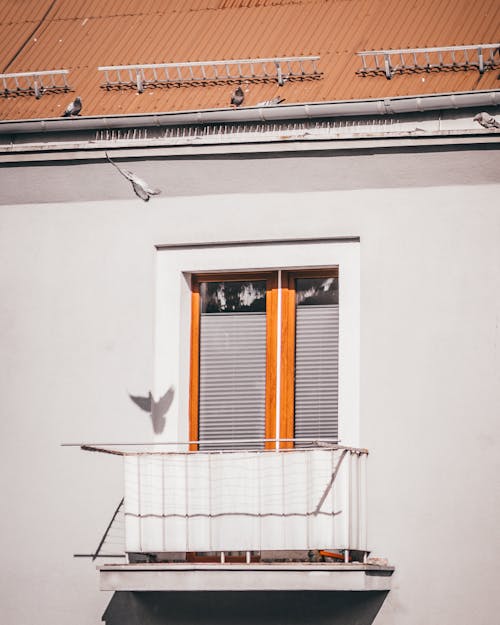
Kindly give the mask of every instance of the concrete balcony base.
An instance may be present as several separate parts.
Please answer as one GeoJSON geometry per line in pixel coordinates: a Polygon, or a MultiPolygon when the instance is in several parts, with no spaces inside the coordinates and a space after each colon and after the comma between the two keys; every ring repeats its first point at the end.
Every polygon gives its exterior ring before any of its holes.
{"type": "Polygon", "coordinates": [[[386,591],[391,588],[391,578],[394,568],[360,564],[295,563],[263,564],[180,564],[149,563],[145,564],[107,564],[100,567],[100,589],[108,591],[293,591],[386,591]]]}

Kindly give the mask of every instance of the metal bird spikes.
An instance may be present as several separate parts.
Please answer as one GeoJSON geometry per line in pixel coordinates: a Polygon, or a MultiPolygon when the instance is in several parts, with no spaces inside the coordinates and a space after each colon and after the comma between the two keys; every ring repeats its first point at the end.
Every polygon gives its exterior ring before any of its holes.
{"type": "Polygon", "coordinates": [[[150,197],[154,195],[158,195],[161,193],[160,189],[152,187],[146,182],[132,172],[128,170],[120,168],[109,156],[106,152],[105,154],[107,159],[120,173],[124,177],[130,182],[135,193],[139,198],[146,202],[149,201],[150,197]]]}

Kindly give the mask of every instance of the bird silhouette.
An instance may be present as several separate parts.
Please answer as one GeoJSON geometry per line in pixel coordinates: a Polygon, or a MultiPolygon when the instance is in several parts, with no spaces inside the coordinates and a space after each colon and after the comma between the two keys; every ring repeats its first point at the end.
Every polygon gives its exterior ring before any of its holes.
{"type": "Polygon", "coordinates": [[[145,202],[149,201],[150,196],[160,194],[161,190],[157,188],[151,187],[144,180],[137,176],[132,172],[128,170],[120,168],[117,164],[113,162],[106,152],[105,154],[107,159],[120,173],[124,177],[131,182],[134,191],[137,196],[145,202]]]}
{"type": "Polygon", "coordinates": [[[479,123],[483,127],[488,129],[495,128],[500,128],[500,123],[492,116],[486,112],[481,112],[474,117],[473,120],[479,123]]]}
{"type": "Polygon", "coordinates": [[[174,397],[174,390],[172,385],[160,399],[156,402],[150,390],[147,397],[141,396],[136,396],[129,393],[129,398],[142,410],[149,413],[152,422],[154,433],[158,434],[162,433],[166,422],[165,416],[171,405],[174,397]]]}
{"type": "Polygon", "coordinates": [[[231,104],[235,106],[236,107],[238,107],[243,103],[244,99],[244,93],[241,87],[242,86],[238,86],[236,90],[233,93],[231,99],[231,104]]]}
{"type": "Polygon", "coordinates": [[[278,96],[275,97],[258,103],[255,105],[261,107],[274,106],[278,105],[281,103],[285,101],[285,99],[278,96]]]}
{"type": "Polygon", "coordinates": [[[81,98],[77,96],[67,107],[63,113],[62,117],[67,117],[78,116],[82,109],[82,102],[81,98]]]}

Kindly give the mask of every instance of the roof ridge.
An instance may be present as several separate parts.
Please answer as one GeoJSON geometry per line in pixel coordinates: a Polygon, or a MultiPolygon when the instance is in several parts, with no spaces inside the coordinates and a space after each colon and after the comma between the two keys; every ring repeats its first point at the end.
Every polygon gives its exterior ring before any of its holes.
{"type": "MultiPolygon", "coordinates": [[[[67,21],[89,19],[104,19],[122,17],[133,17],[174,14],[178,15],[182,14],[218,11],[227,11],[233,9],[241,9],[275,7],[298,6],[313,4],[327,4],[331,2],[344,2],[349,0],[218,0],[218,6],[208,6],[208,0],[206,5],[202,6],[190,6],[190,1],[186,0],[176,8],[169,8],[165,5],[160,8],[145,9],[144,4],[137,2],[137,10],[130,10],[130,6],[122,12],[104,12],[98,15],[90,13],[84,10],[80,13],[77,10],[74,15],[62,16],[57,11],[51,21],[67,21]]],[[[64,6],[61,6],[56,8],[64,11],[64,6]]],[[[191,0],[191,4],[195,3],[191,0]]]]}
{"type": "Polygon", "coordinates": [[[14,54],[3,68],[1,73],[6,73],[9,68],[24,50],[34,36],[44,24],[46,22],[47,18],[53,9],[57,1],[58,0],[52,0],[50,5],[42,16],[38,21],[38,23],[34,29],[24,40],[23,42],[14,54]]]}

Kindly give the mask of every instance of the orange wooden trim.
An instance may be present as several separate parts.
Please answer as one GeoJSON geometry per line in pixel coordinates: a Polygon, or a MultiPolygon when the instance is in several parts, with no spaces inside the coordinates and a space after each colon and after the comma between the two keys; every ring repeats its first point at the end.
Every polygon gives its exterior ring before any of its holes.
{"type": "MultiPolygon", "coordinates": [[[[191,305],[191,330],[190,363],[190,385],[189,408],[189,440],[194,441],[198,441],[199,431],[199,348],[200,324],[200,304],[199,283],[195,281],[192,282],[191,305]]],[[[198,449],[198,445],[192,443],[189,450],[194,451],[198,449]]]]}
{"type": "MultiPolygon", "coordinates": [[[[295,293],[294,284],[288,273],[282,272],[282,316],[281,339],[281,363],[280,406],[280,438],[293,438],[294,434],[294,396],[295,344],[295,293]]],[[[293,447],[293,442],[281,442],[280,448],[289,448],[293,447]]]]}
{"type": "MultiPolygon", "coordinates": [[[[277,323],[278,301],[277,276],[274,272],[267,278],[266,299],[266,399],[265,438],[276,438],[276,397],[277,375],[277,323]]],[[[275,447],[275,443],[268,441],[264,444],[266,449],[271,449],[275,447]]]]}

